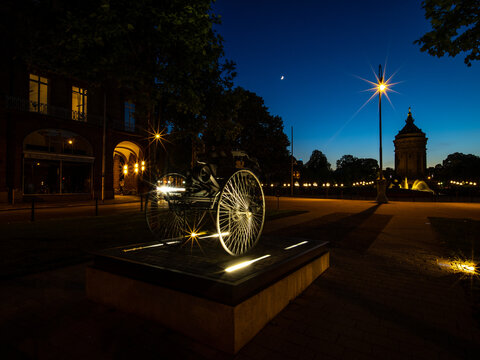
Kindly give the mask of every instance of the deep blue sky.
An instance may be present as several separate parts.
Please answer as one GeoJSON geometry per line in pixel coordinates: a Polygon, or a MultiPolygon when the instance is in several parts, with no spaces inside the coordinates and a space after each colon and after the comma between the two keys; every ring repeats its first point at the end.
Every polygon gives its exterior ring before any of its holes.
{"type": "Polygon", "coordinates": [[[303,0],[217,0],[213,11],[222,16],[222,24],[216,28],[224,39],[226,57],[236,62],[238,75],[234,83],[262,96],[271,114],[282,116],[286,133],[290,138],[290,126],[294,126],[294,156],[307,162],[314,148],[323,151],[332,165],[344,154],[378,159],[378,97],[354,115],[372,93],[362,91],[372,86],[355,76],[374,81],[373,69],[378,73],[378,65],[386,63],[387,77],[397,71],[392,81],[400,83],[393,88],[400,93],[389,93],[394,109],[386,100],[382,100],[382,111],[384,167],[394,167],[394,137],[403,126],[410,106],[416,125],[427,134],[427,162],[429,167],[441,162],[449,153],[458,152],[480,154],[480,61],[468,68],[463,62],[463,57],[451,58],[437,58],[421,52],[413,42],[430,29],[418,0],[379,1],[373,0],[347,0],[325,1],[303,0]]]}

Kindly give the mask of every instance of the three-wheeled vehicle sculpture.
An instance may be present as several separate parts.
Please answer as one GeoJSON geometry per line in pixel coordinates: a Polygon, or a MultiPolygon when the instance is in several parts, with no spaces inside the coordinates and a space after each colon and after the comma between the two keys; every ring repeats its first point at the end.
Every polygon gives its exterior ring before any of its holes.
{"type": "Polygon", "coordinates": [[[227,253],[235,256],[245,253],[255,245],[261,236],[265,217],[265,201],[261,183],[252,170],[241,168],[245,163],[244,159],[248,157],[244,152],[233,152],[229,157],[235,165],[221,169],[214,161],[206,162],[198,162],[194,168],[185,175],[177,173],[165,174],[158,179],[149,194],[146,204],[146,220],[151,231],[159,241],[199,240],[208,238],[213,239],[217,238],[227,253]],[[207,227],[209,222],[215,226],[207,227]]]}

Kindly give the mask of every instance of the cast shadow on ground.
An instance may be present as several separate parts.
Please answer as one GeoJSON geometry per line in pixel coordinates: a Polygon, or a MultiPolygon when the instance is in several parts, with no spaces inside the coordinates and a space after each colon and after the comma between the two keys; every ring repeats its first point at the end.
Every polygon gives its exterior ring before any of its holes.
{"type": "Polygon", "coordinates": [[[267,235],[271,236],[301,238],[330,242],[330,247],[340,247],[362,252],[366,251],[392,218],[392,215],[386,215],[374,214],[381,204],[376,204],[373,206],[356,214],[338,213],[333,213],[311,220],[272,232],[267,235]]]}
{"type": "Polygon", "coordinates": [[[346,302],[354,304],[374,315],[378,319],[383,319],[394,324],[405,331],[421,338],[425,341],[433,344],[447,352],[450,356],[468,359],[472,359],[476,358],[474,354],[478,354],[480,350],[479,345],[471,340],[461,337],[454,333],[456,328],[452,328],[452,332],[446,331],[422,319],[416,317],[389,304],[380,302],[376,298],[368,296],[345,284],[321,276],[314,284],[321,287],[323,291],[331,292],[346,302]]]}

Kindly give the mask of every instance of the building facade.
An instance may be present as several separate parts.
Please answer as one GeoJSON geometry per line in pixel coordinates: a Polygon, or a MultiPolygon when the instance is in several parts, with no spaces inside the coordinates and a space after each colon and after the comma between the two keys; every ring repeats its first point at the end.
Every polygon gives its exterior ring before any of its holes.
{"type": "Polygon", "coordinates": [[[406,178],[412,182],[415,180],[423,180],[426,175],[426,149],[427,139],[424,132],[422,132],[416,125],[415,126],[410,107],[409,110],[405,125],[395,137],[394,143],[395,147],[395,171],[397,175],[403,179],[406,178]]]}
{"type": "Polygon", "coordinates": [[[119,88],[91,88],[84,82],[32,69],[22,64],[10,62],[1,67],[0,77],[0,201],[13,203],[34,198],[46,201],[64,200],[109,199],[120,193],[134,194],[140,192],[143,173],[146,169],[145,154],[147,143],[144,130],[146,126],[134,117],[135,107],[119,88]]]}

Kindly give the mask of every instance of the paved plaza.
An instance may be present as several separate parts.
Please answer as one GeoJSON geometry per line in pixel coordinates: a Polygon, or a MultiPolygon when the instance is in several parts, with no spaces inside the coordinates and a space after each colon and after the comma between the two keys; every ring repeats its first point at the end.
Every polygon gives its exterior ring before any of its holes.
{"type": "MultiPolygon", "coordinates": [[[[236,355],[239,359],[478,359],[480,352],[480,330],[472,315],[472,308],[457,275],[440,268],[436,263],[446,255],[446,249],[440,241],[440,234],[433,224],[444,219],[465,219],[480,220],[480,204],[391,202],[382,206],[370,201],[281,198],[278,205],[276,198],[269,198],[266,205],[275,209],[308,211],[302,214],[266,222],[264,232],[272,236],[288,236],[316,241],[330,241],[331,267],[268,324],[258,335],[236,355]]],[[[85,297],[85,269],[88,262],[34,274],[3,280],[0,305],[1,358],[70,359],[183,359],[227,359],[233,358],[150,321],[92,302],[85,297]]]]}

